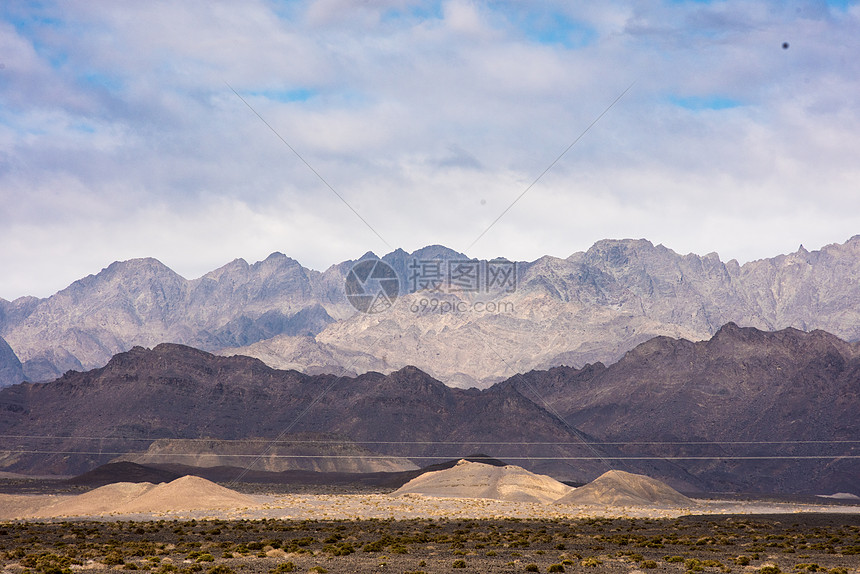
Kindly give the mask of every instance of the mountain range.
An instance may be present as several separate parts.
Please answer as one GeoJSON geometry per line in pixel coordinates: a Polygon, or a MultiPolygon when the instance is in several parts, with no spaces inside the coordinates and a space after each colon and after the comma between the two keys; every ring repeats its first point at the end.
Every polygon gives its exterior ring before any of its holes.
{"type": "Polygon", "coordinates": [[[151,347],[165,342],[182,344],[225,355],[237,354],[258,357],[272,367],[296,369],[309,374],[358,374],[373,371],[388,373],[413,365],[450,386],[483,388],[524,371],[599,362],[613,363],[638,344],[660,335],[705,341],[727,322],[771,331],[791,327],[806,331],[821,329],[853,342],[860,338],[860,236],[810,252],[801,246],[795,253],[746,263],[722,262],[717,254],[683,255],[645,240],[603,240],[564,259],[547,256],[531,262],[511,262],[515,267],[515,289],[412,292],[415,262],[436,262],[448,271],[459,262],[486,264],[439,245],[408,253],[399,249],[381,258],[398,273],[401,295],[385,313],[358,313],[345,294],[345,280],[356,261],[378,258],[372,253],[333,266],[323,272],[311,270],[279,252],[254,265],[238,259],[195,280],[185,279],[155,259],[139,259],[115,263],[45,299],[26,297],[0,303],[0,385],[54,379],[67,371],[100,368],[114,355],[138,346],[151,347]]]}
{"type": "MultiPolygon", "coordinates": [[[[116,355],[103,367],[85,372],[70,371],[52,383],[24,383],[0,389],[0,435],[4,436],[0,469],[19,472],[67,474],[83,472],[121,456],[127,459],[172,449],[186,453],[192,438],[237,445],[229,454],[237,457],[251,439],[287,441],[306,433],[329,437],[320,454],[338,451],[330,442],[339,440],[421,466],[478,452],[562,479],[585,483],[611,468],[659,477],[682,491],[790,493],[819,494],[856,491],[860,475],[860,348],[824,331],[806,332],[791,328],[771,332],[727,323],[705,342],[658,336],[638,345],[608,367],[602,363],[528,371],[481,390],[452,388],[412,366],[387,374],[371,372],[351,377],[272,369],[257,359],[241,356],[223,357],[178,344],[161,344],[152,349],[137,347],[116,355]]],[[[356,456],[369,458],[363,449],[356,456]]]]}

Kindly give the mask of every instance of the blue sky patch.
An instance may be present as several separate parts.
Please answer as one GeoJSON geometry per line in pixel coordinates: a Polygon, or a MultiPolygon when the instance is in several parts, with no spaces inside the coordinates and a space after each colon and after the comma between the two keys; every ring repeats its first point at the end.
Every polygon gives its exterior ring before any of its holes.
{"type": "Polygon", "coordinates": [[[102,88],[110,92],[119,92],[123,87],[123,83],[118,77],[99,72],[92,71],[80,75],[79,78],[86,86],[94,88],[102,88]]]}
{"type": "Polygon", "coordinates": [[[740,101],[730,98],[722,96],[703,96],[683,97],[673,96],[669,98],[672,103],[680,107],[694,111],[731,109],[743,105],[740,101]]]}
{"type": "Polygon", "coordinates": [[[24,36],[30,37],[39,29],[49,27],[59,28],[64,24],[59,18],[42,15],[37,13],[23,14],[15,13],[11,10],[2,10],[0,13],[2,20],[9,23],[20,33],[24,36]]]}
{"type": "Polygon", "coordinates": [[[85,123],[73,123],[70,127],[73,131],[81,133],[92,134],[96,132],[96,129],[91,124],[85,123]]]}
{"type": "Polygon", "coordinates": [[[511,13],[511,22],[521,30],[528,39],[543,44],[558,44],[570,48],[577,48],[585,46],[594,41],[598,36],[595,29],[564,14],[556,12],[529,12],[511,13]]]}
{"type": "Polygon", "coordinates": [[[386,22],[396,21],[401,19],[422,21],[429,20],[439,20],[443,18],[442,2],[424,2],[422,3],[402,8],[391,8],[383,12],[380,17],[381,21],[386,22]]]}
{"type": "Polygon", "coordinates": [[[305,88],[287,90],[267,90],[247,92],[250,96],[263,97],[273,101],[284,102],[303,102],[312,98],[318,94],[316,90],[305,88]]]}
{"type": "Polygon", "coordinates": [[[68,60],[67,54],[52,48],[39,39],[45,29],[58,29],[64,26],[63,22],[57,18],[47,16],[41,13],[27,14],[22,14],[7,8],[6,10],[0,9],[0,20],[8,23],[13,26],[18,33],[32,45],[35,52],[55,69],[61,68],[68,60]]]}

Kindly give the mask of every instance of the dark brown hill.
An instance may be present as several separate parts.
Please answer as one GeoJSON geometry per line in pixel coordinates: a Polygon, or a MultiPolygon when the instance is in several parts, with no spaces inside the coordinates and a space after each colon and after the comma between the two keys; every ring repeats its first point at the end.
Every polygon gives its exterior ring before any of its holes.
{"type": "MultiPolygon", "coordinates": [[[[565,424],[511,387],[495,387],[484,391],[452,389],[417,369],[408,367],[387,375],[372,372],[353,378],[273,370],[254,358],[222,357],[180,345],[162,344],[151,350],[140,348],[116,355],[105,367],[84,373],[69,372],[52,383],[17,385],[0,390],[0,434],[15,437],[71,437],[48,439],[5,438],[4,468],[22,472],[68,474],[86,471],[129,451],[143,451],[156,438],[216,438],[221,439],[274,438],[285,432],[337,433],[380,453],[411,458],[421,467],[443,459],[455,459],[482,449],[487,442],[490,456],[521,456],[523,451],[502,443],[575,443],[576,439],[565,424]]],[[[557,457],[590,455],[589,449],[577,445],[545,448],[534,465],[571,467],[566,474],[578,478],[606,470],[599,461],[558,462],[557,457]]]]}
{"type": "Polygon", "coordinates": [[[837,457],[860,455],[860,348],[822,331],[804,332],[793,329],[767,332],[726,324],[708,341],[696,342],[658,337],[642,343],[609,368],[597,365],[580,369],[561,368],[528,373],[505,382],[531,397],[536,392],[572,425],[607,442],[678,442],[691,444],[629,445],[624,450],[629,454],[698,457],[720,456],[721,460],[689,460],[677,462],[707,482],[710,489],[816,493],[860,489],[860,461],[837,457]],[[829,457],[824,459],[791,457],[829,457]]]}
{"type": "Polygon", "coordinates": [[[412,366],[387,375],[372,372],[353,378],[273,370],[254,358],[221,357],[179,345],[160,345],[152,350],[137,348],[115,356],[104,368],[84,373],[70,372],[51,384],[20,384],[0,390],[1,468],[14,471],[66,474],[86,471],[129,451],[143,451],[154,438],[276,438],[282,433],[335,433],[383,455],[408,457],[421,467],[478,451],[563,480],[587,481],[612,468],[656,477],[683,491],[696,490],[787,493],[857,492],[860,474],[860,448],[860,348],[821,331],[806,333],[794,329],[766,332],[728,324],[703,343],[658,336],[638,346],[613,365],[594,364],[581,369],[562,367],[519,375],[483,391],[452,389],[412,366]],[[63,439],[19,438],[45,435],[75,437],[63,439]],[[582,438],[598,445],[583,447],[582,438]]]}
{"type": "Polygon", "coordinates": [[[339,472],[315,472],[304,470],[292,470],[277,472],[256,470],[246,471],[242,468],[227,466],[201,467],[176,464],[153,464],[143,465],[127,462],[109,463],[70,479],[65,480],[64,484],[95,487],[116,482],[169,482],[182,476],[193,475],[218,483],[230,483],[242,475],[242,483],[260,483],[268,485],[297,485],[302,486],[398,488],[407,482],[424,473],[452,468],[461,460],[465,460],[499,467],[506,466],[505,462],[480,454],[475,454],[458,460],[454,459],[430,465],[420,469],[392,472],[365,472],[361,473],[339,472]]]}
{"type": "Polygon", "coordinates": [[[139,465],[131,462],[116,462],[100,466],[94,469],[65,481],[66,484],[93,487],[97,487],[118,482],[130,482],[134,483],[147,482],[155,484],[172,481],[185,475],[152,466],[139,465]]]}

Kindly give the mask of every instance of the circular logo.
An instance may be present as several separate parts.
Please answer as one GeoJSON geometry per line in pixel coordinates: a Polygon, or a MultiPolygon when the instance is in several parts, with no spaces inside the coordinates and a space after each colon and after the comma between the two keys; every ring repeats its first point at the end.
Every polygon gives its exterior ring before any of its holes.
{"type": "Polygon", "coordinates": [[[354,308],[363,313],[373,314],[385,311],[393,305],[399,294],[400,281],[394,269],[384,261],[375,259],[367,259],[356,263],[347,274],[345,282],[345,295],[354,308]]]}

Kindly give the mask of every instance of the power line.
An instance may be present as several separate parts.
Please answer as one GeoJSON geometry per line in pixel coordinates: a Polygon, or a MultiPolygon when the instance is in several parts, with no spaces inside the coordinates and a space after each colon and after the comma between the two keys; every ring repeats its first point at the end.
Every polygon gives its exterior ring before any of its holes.
{"type": "Polygon", "coordinates": [[[595,118],[566,149],[553,161],[545,169],[532,183],[513,200],[510,205],[495,218],[472,242],[463,252],[469,251],[488,231],[514,207],[516,203],[542,179],[544,175],[552,169],[592,128],[596,124],[603,118],[634,85],[635,82],[629,85],[609,106],[604,109],[602,113],[595,118]]]}
{"type": "Polygon", "coordinates": [[[357,217],[371,231],[390,249],[394,249],[384,238],[331,184],[289,143],[285,140],[275,128],[267,121],[263,117],[259,112],[229,84],[225,82],[225,84],[260,120],[312,173],[357,217]]]}
{"type": "MultiPolygon", "coordinates": [[[[532,456],[515,456],[505,457],[506,460],[518,460],[565,461],[572,460],[589,461],[593,460],[598,461],[612,460],[617,461],[653,461],[668,460],[672,461],[691,460],[823,460],[860,459],[860,455],[769,455],[765,456],[544,456],[540,457],[532,456]]],[[[406,458],[413,460],[429,460],[474,458],[473,455],[427,455],[406,457],[391,455],[357,455],[265,455],[266,458],[287,459],[384,459],[388,460],[406,458]]],[[[28,450],[0,450],[1,454],[50,454],[73,455],[109,455],[113,456],[128,455],[141,455],[146,453],[137,452],[133,453],[123,452],[28,450]]],[[[256,454],[229,454],[225,455],[211,454],[211,456],[252,458],[260,459],[262,455],[256,454]]],[[[165,454],[164,457],[196,457],[202,455],[188,454],[165,454]]]]}
{"type": "MultiPolygon", "coordinates": [[[[30,435],[0,435],[0,439],[6,439],[97,440],[148,441],[153,442],[158,440],[196,442],[239,443],[257,442],[268,444],[364,444],[387,445],[487,445],[513,446],[528,445],[560,446],[583,445],[583,441],[415,441],[388,441],[349,439],[274,439],[258,438],[238,439],[149,437],[96,436],[30,435]]],[[[649,445],[653,446],[690,445],[767,445],[836,444],[860,444],[860,440],[790,440],[768,441],[727,441],[587,441],[586,444],[606,446],[649,445]]]]}

